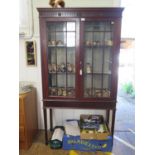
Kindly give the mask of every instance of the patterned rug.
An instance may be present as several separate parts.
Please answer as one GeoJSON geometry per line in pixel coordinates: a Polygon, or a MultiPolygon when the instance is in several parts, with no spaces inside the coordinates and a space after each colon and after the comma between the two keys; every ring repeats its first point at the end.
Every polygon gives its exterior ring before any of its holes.
{"type": "MultiPolygon", "coordinates": [[[[71,155],[71,153],[72,152],[68,151],[61,149],[56,150],[52,149],[48,146],[44,144],[40,143],[33,143],[31,147],[27,151],[21,150],[20,149],[19,155],[71,155]]],[[[76,155],[113,155],[110,153],[105,153],[97,151],[98,152],[88,152],[74,151],[78,154],[76,155]]]]}

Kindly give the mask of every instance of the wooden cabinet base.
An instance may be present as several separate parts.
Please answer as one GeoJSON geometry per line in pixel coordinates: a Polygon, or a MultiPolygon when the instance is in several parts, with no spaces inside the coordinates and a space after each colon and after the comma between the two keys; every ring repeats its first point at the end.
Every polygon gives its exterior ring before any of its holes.
{"type": "Polygon", "coordinates": [[[19,148],[24,150],[29,148],[31,146],[35,136],[36,136],[38,128],[37,112],[36,97],[35,93],[35,89],[33,88],[31,92],[26,93],[19,96],[19,148]]]}
{"type": "Polygon", "coordinates": [[[27,150],[31,145],[32,144],[28,144],[25,142],[20,142],[19,144],[19,148],[23,150],[27,150]]]}

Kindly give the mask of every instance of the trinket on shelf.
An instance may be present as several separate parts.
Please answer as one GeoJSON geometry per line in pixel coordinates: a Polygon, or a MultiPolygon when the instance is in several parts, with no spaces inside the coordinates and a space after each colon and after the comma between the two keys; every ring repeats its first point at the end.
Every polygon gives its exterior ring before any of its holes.
{"type": "Polygon", "coordinates": [[[56,88],[52,88],[50,89],[50,93],[52,96],[56,96],[57,94],[57,89],[56,88]]]}
{"type": "Polygon", "coordinates": [[[98,97],[102,97],[102,91],[98,89],[96,89],[95,92],[95,96],[98,97]]]}
{"type": "Polygon", "coordinates": [[[86,63],[86,73],[92,73],[92,67],[90,63],[86,63]]]}
{"type": "Polygon", "coordinates": [[[114,45],[113,44],[113,41],[111,40],[105,40],[105,45],[110,46],[114,45]]]}
{"type": "Polygon", "coordinates": [[[52,40],[51,43],[51,45],[55,46],[56,45],[56,41],[54,40],[52,40]]]}
{"type": "Polygon", "coordinates": [[[59,40],[57,42],[56,40],[56,45],[59,46],[60,46],[64,45],[63,41],[59,40]]]}
{"type": "Polygon", "coordinates": [[[107,88],[103,90],[103,97],[110,97],[110,92],[107,88]]]}
{"type": "Polygon", "coordinates": [[[67,72],[74,72],[74,65],[69,63],[67,63],[67,72]]]}
{"type": "Polygon", "coordinates": [[[60,63],[62,64],[58,65],[58,72],[66,72],[66,67],[65,63],[60,63]]]}

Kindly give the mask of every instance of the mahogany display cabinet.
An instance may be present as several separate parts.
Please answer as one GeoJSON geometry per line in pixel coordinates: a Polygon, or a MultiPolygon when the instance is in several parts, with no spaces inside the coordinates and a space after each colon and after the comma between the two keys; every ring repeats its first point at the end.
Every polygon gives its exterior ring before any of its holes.
{"type": "Polygon", "coordinates": [[[52,130],[52,108],[65,108],[88,109],[102,109],[106,111],[106,122],[109,126],[109,120],[110,111],[112,111],[112,116],[110,130],[113,136],[115,117],[117,92],[118,70],[118,63],[120,44],[121,20],[123,8],[38,8],[39,13],[40,29],[41,56],[42,68],[42,77],[43,99],[43,107],[45,131],[45,140],[47,145],[48,140],[47,129],[47,109],[50,109],[50,124],[52,130]]]}

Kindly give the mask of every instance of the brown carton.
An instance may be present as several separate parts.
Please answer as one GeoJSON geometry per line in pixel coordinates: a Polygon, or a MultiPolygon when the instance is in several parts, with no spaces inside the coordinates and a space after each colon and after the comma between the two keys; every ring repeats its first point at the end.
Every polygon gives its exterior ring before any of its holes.
{"type": "Polygon", "coordinates": [[[88,120],[90,121],[92,119],[94,121],[94,119],[91,118],[98,118],[99,119],[95,120],[98,123],[99,123],[99,128],[100,126],[99,130],[95,129],[96,128],[89,129],[81,127],[80,138],[83,139],[90,139],[103,140],[107,139],[107,138],[110,134],[109,130],[108,129],[108,128],[104,122],[104,119],[102,115],[81,115],[80,118],[80,122],[81,124],[86,123],[84,122],[88,120]]]}

